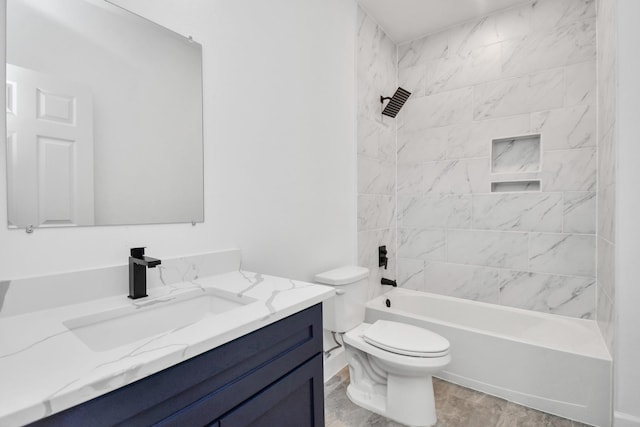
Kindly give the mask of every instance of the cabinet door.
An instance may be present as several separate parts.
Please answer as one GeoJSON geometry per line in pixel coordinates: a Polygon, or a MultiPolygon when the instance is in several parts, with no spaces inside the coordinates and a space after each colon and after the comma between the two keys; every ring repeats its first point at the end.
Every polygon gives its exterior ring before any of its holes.
{"type": "Polygon", "coordinates": [[[306,427],[324,427],[324,421],[322,355],[318,354],[307,362],[266,388],[219,420],[219,427],[262,427],[285,426],[306,427]]]}

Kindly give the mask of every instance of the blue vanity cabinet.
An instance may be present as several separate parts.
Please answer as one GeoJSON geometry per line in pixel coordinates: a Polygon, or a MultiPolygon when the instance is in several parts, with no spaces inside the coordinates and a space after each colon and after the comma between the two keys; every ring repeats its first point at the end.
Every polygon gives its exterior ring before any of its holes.
{"type": "Polygon", "coordinates": [[[275,426],[316,427],[324,426],[322,339],[322,317],[321,303],[160,372],[77,406],[35,422],[31,426],[69,426],[98,427],[119,425],[128,426],[150,426],[271,427],[275,426]]]}
{"type": "Polygon", "coordinates": [[[322,383],[314,379],[318,364],[322,366],[322,355],[318,354],[312,360],[297,368],[289,374],[256,395],[223,417],[219,421],[219,427],[280,426],[305,426],[309,425],[324,426],[323,418],[320,413],[314,410],[314,396],[322,396],[323,392],[322,383]]]}

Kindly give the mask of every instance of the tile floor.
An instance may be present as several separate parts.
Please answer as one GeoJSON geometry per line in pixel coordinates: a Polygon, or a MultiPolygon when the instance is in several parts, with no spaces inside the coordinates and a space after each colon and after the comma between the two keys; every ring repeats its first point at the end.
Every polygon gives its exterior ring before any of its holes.
{"type": "MultiPolygon", "coordinates": [[[[589,427],[584,424],[561,418],[518,405],[511,402],[434,378],[434,389],[438,419],[436,427],[589,427]]],[[[405,427],[378,415],[351,403],[346,395],[346,389],[349,383],[349,375],[348,368],[344,368],[325,384],[325,427],[405,427]]]]}

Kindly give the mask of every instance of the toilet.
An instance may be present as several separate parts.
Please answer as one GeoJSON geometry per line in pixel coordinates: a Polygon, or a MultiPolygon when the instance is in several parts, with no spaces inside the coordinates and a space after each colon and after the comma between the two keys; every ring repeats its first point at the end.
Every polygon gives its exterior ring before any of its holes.
{"type": "Polygon", "coordinates": [[[347,394],[352,403],[408,426],[424,427],[433,425],[437,422],[432,381],[432,376],[450,363],[449,342],[439,335],[426,329],[403,323],[385,320],[379,320],[372,323],[364,323],[369,272],[366,268],[355,266],[346,266],[316,275],[316,282],[335,287],[336,296],[323,304],[323,328],[344,334],[344,342],[350,377],[347,394]]]}

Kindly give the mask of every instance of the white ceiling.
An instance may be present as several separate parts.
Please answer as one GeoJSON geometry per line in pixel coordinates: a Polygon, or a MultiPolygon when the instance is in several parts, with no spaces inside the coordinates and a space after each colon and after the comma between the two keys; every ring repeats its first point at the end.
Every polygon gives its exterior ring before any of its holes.
{"type": "Polygon", "coordinates": [[[483,16],[502,9],[525,3],[531,0],[357,0],[361,6],[382,28],[389,37],[396,43],[400,44],[436,32],[449,26],[483,16]]]}

